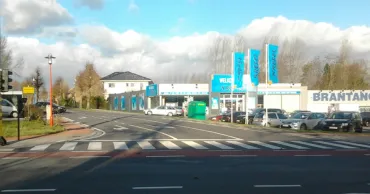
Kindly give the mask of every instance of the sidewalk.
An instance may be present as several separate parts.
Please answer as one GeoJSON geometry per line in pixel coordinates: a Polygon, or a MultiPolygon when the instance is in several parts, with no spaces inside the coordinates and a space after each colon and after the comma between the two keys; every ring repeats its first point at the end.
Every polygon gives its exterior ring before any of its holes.
{"type": "Polygon", "coordinates": [[[76,124],[71,122],[66,119],[62,119],[62,125],[65,129],[65,131],[59,133],[47,135],[37,136],[22,136],[20,137],[21,141],[17,141],[17,137],[13,137],[7,138],[5,139],[9,142],[4,146],[0,146],[0,152],[1,150],[5,150],[8,148],[29,147],[42,144],[46,144],[58,142],[68,141],[75,140],[92,137],[92,136],[96,135],[96,131],[85,126],[80,124],[76,124]]]}

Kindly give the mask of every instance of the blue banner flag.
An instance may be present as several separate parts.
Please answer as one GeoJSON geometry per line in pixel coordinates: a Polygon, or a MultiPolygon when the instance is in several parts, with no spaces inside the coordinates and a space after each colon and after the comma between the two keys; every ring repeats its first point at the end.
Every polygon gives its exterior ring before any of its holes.
{"type": "Polygon", "coordinates": [[[243,83],[244,67],[244,57],[245,57],[244,53],[236,52],[233,53],[233,57],[234,73],[233,71],[234,77],[234,83],[233,83],[235,88],[239,88],[243,87],[243,83]]]}
{"type": "Polygon", "coordinates": [[[249,62],[250,74],[251,82],[253,86],[258,86],[259,84],[259,75],[260,71],[259,62],[260,51],[258,50],[250,49],[249,56],[249,62]]]}
{"type": "Polygon", "coordinates": [[[271,83],[277,83],[279,82],[278,77],[278,46],[274,45],[268,44],[268,78],[271,83]]]}

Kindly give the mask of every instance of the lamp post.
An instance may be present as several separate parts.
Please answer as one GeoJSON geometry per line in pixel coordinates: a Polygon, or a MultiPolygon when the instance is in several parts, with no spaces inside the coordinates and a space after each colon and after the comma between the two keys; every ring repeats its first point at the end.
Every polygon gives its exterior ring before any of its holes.
{"type": "Polygon", "coordinates": [[[53,124],[53,110],[52,93],[52,60],[56,58],[57,57],[53,57],[52,54],[50,54],[46,57],[44,58],[48,59],[49,68],[50,78],[50,84],[49,82],[50,86],[50,125],[52,128],[53,124]]]}

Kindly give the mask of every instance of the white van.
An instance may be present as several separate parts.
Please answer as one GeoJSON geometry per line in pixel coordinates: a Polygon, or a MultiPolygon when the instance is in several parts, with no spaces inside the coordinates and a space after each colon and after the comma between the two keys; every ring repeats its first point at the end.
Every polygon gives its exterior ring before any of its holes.
{"type": "Polygon", "coordinates": [[[5,117],[10,117],[17,118],[18,116],[17,108],[14,104],[9,101],[5,99],[2,99],[1,102],[2,112],[2,116],[5,117]]]}

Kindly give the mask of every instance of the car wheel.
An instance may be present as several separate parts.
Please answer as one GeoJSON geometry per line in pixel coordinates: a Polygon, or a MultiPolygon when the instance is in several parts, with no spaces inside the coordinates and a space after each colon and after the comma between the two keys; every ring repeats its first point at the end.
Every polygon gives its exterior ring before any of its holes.
{"type": "Polygon", "coordinates": [[[149,111],[148,110],[147,115],[152,115],[152,113],[153,112],[149,111]]]}
{"type": "Polygon", "coordinates": [[[173,113],[169,112],[171,113],[167,113],[169,114],[167,115],[172,117],[173,115],[173,113]]]}
{"type": "Polygon", "coordinates": [[[300,127],[300,130],[307,130],[307,126],[304,124],[303,123],[300,127]]]}
{"type": "Polygon", "coordinates": [[[370,122],[366,121],[365,126],[368,127],[369,127],[369,123],[370,122]]]}
{"type": "Polygon", "coordinates": [[[17,118],[18,117],[18,113],[16,112],[12,112],[11,115],[13,118],[17,118]]]}

